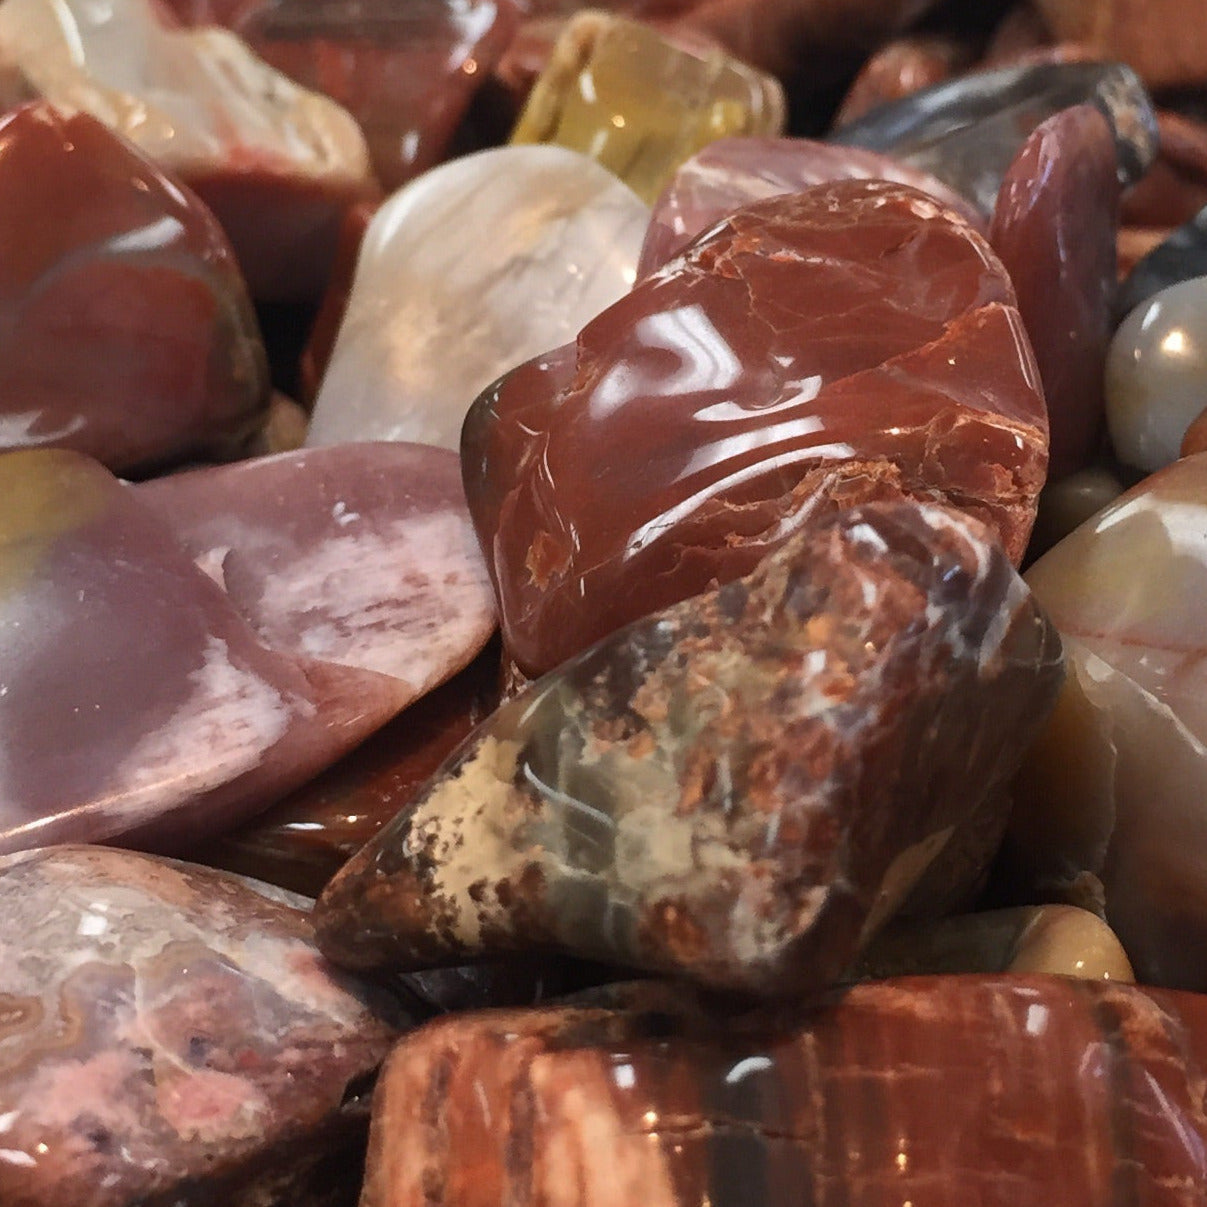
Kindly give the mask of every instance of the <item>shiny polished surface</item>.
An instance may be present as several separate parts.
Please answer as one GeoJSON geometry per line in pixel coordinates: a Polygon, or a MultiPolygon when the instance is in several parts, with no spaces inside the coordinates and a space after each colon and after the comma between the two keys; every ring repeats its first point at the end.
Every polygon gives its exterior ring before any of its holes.
{"type": "Polygon", "coordinates": [[[553,950],[606,963],[674,974],[711,987],[781,998],[830,985],[883,923],[900,910],[924,918],[964,904],[982,880],[1008,819],[1005,782],[1054,699],[1062,676],[1059,641],[985,527],[944,507],[907,502],[856,507],[813,522],[746,578],[637,621],[532,685],[493,715],[406,809],[345,867],[325,890],[314,915],[320,946],[336,963],[386,972],[553,950]]]}
{"type": "Polygon", "coordinates": [[[626,182],[642,198],[652,203],[679,164],[710,141],[728,135],[777,135],[783,130],[785,103],[780,82],[727,55],[714,43],[667,37],[640,23],[598,12],[588,12],[571,19],[555,46],[549,63],[535,83],[511,137],[514,144],[553,143],[589,155],[626,182]]]}
{"type": "Polygon", "coordinates": [[[974,47],[970,42],[957,36],[938,34],[912,34],[887,42],[867,58],[849,88],[834,118],[834,125],[841,126],[862,117],[879,106],[905,98],[920,90],[940,83],[970,66],[974,57],[974,47]]]}
{"type": "Polygon", "coordinates": [[[462,1206],[610,1207],[640,1202],[650,1207],[799,1207],[904,1207],[1019,1207],[1022,1203],[1082,1207],[1127,1202],[1159,1207],[1197,1207],[1207,1176],[1207,1132],[1200,1089],[1207,1074],[1207,998],[1047,977],[933,977],[858,986],[828,1001],[788,1010],[700,1020],[681,988],[644,1007],[642,985],[627,1012],[585,1007],[474,1015],[440,1021],[404,1038],[385,1065],[377,1094],[363,1207],[405,1207],[432,1189],[462,1206]]]}
{"type": "Polygon", "coordinates": [[[228,240],[205,207],[141,154],[87,114],[65,117],[41,101],[0,116],[0,450],[46,446],[68,447],[94,456],[116,471],[143,470],[194,455],[235,455],[265,420],[269,376],[254,313],[228,240]]]}
{"type": "Polygon", "coordinates": [[[320,387],[307,443],[312,447],[356,440],[406,440],[456,449],[466,412],[477,394],[514,365],[565,341],[630,288],[649,210],[632,191],[586,157],[559,147],[502,147],[443,164],[401,190],[375,213],[365,234],[347,309],[320,387]]]}
{"type": "Polygon", "coordinates": [[[468,502],[498,591],[505,643],[525,673],[543,672],[626,622],[747,571],[803,523],[822,497],[852,502],[871,497],[945,498],[992,524],[1012,558],[1022,558],[1046,464],[1046,417],[1032,358],[1005,272],[981,237],[937,202],[909,188],[883,182],[843,181],[752,204],[725,220],[583,329],[577,342],[517,368],[479,398],[465,423],[462,452],[468,502]]]}
{"type": "Polygon", "coordinates": [[[0,860],[0,1121],[0,1200],[8,1207],[113,1207],[169,1202],[180,1207],[286,1202],[292,1207],[334,1207],[330,1166],[354,1166],[366,1123],[367,1101],[354,1087],[383,1059],[405,1018],[383,992],[360,985],[327,966],[314,948],[304,899],[264,893],[222,872],[104,848],[61,847],[0,860]]]}

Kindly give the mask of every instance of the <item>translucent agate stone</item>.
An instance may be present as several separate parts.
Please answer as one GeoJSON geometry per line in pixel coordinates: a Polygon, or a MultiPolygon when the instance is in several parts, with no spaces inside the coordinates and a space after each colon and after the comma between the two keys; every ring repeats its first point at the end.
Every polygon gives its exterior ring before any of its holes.
{"type": "Polygon", "coordinates": [[[1018,867],[1043,890],[1070,884],[1084,871],[1102,879],[1107,919],[1120,937],[1141,981],[1207,990],[1207,755],[1207,677],[1202,656],[1202,605],[1207,586],[1207,457],[1199,455],[1176,462],[1122,496],[1040,559],[1026,577],[1065,638],[1069,677],[1051,721],[1024,768],[1010,846],[1018,867]]]}
{"type": "Polygon", "coordinates": [[[180,1207],[287,1202],[293,1207],[335,1207],[350,1200],[368,1121],[367,1082],[407,1020],[391,998],[333,970],[315,950],[303,899],[262,892],[237,878],[208,869],[99,847],[57,847],[0,859],[0,1097],[4,1108],[0,1171],[0,1199],[9,1207],[113,1207],[170,1203],[180,1207]]]}
{"type": "Polygon", "coordinates": [[[0,722],[5,757],[0,765],[0,853],[58,841],[97,841],[123,836],[123,841],[174,848],[244,820],[303,782],[376,729],[401,707],[401,685],[393,678],[265,649],[224,592],[192,562],[164,524],[130,490],[93,461],[69,451],[9,452],[0,457],[0,722]]]}
{"type": "Polygon", "coordinates": [[[512,144],[553,143],[587,154],[615,173],[646,200],[652,203],[679,164],[707,143],[727,135],[775,135],[781,133],[785,115],[784,97],[778,81],[731,57],[709,42],[679,39],[672,41],[645,24],[598,12],[586,12],[570,21],[554,48],[550,61],[536,82],[512,134],[512,144]]]}
{"type": "Polygon", "coordinates": [[[363,1207],[405,1207],[427,1193],[470,1207],[495,1204],[603,1207],[639,1202],[651,1207],[694,1207],[699,1203],[952,1204],[1010,1207],[1024,1202],[1098,1207],[1121,1194],[1151,1204],[1191,1204],[1207,1177],[1201,1085],[1207,1074],[1207,1003],[1202,996],[1047,977],[918,977],[858,986],[823,1002],[736,1017],[693,1014],[684,992],[637,985],[629,1009],[563,1007],[447,1018],[406,1036],[384,1065],[374,1108],[363,1207]]]}
{"type": "Polygon", "coordinates": [[[479,153],[440,166],[407,186],[376,212],[365,234],[347,309],[319,390],[307,443],[312,446],[356,440],[407,440],[456,449],[466,411],[478,393],[513,365],[565,341],[630,288],[649,210],[630,189],[588,158],[561,147],[508,147],[479,153]]]}
{"type": "Polygon", "coordinates": [[[1184,434],[1202,410],[1207,379],[1207,277],[1197,277],[1164,289],[1130,312],[1111,339],[1106,364],[1106,415],[1114,453],[1123,463],[1150,472],[1177,460],[1184,434]]]}
{"type": "Polygon", "coordinates": [[[1114,132],[1119,183],[1134,184],[1155,160],[1158,144],[1156,120],[1150,98],[1132,69],[1122,64],[1079,61],[1020,65],[970,74],[932,87],[877,110],[831,133],[832,141],[887,153],[939,178],[968,197],[986,215],[992,215],[1003,178],[1027,138],[1039,124],[1064,108],[1090,103],[1103,112],[1114,132]]]}
{"type": "Polygon", "coordinates": [[[0,450],[42,446],[73,447],[124,473],[198,455],[233,455],[264,421],[268,397],[267,364],[251,304],[228,240],[208,210],[126,141],[86,114],[65,117],[41,101],[0,116],[0,450]]]}
{"type": "Polygon", "coordinates": [[[751,576],[637,621],[537,682],[494,714],[405,810],[336,875],[315,908],[320,947],[335,961],[359,969],[406,970],[544,950],[685,976],[714,987],[772,996],[794,995],[833,981],[880,926],[899,910],[925,916],[964,900],[980,881],[1007,822],[1003,785],[1056,695],[1062,672],[1056,636],[984,526],[946,509],[909,502],[858,507],[817,522],[770,556],[751,576]]]}
{"type": "Polygon", "coordinates": [[[750,204],[723,221],[583,329],[575,343],[516,368],[478,398],[466,422],[461,446],[467,496],[498,595],[506,646],[525,674],[541,673],[626,622],[745,572],[807,520],[819,501],[911,496],[949,500],[992,525],[1012,558],[1022,558],[1046,468],[1047,419],[1033,362],[1006,273],[981,237],[949,210],[907,186],[871,181],[841,181],[750,204]]]}
{"type": "Polygon", "coordinates": [[[1057,480],[1089,463],[1098,448],[1104,420],[1103,366],[1111,331],[1112,302],[1116,287],[1116,240],[1120,191],[1116,174],[1116,158],[1110,125],[1098,110],[1085,104],[1059,112],[1036,127],[1007,171],[997,201],[988,238],[1011,276],[1042,379],[1050,429],[1050,479],[1057,480]]]}

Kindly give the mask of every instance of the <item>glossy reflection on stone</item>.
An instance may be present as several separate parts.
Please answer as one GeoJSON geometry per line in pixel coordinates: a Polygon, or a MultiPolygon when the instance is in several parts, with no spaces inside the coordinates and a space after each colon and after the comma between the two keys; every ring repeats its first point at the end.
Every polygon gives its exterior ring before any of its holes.
{"type": "Polygon", "coordinates": [[[405,1021],[392,1000],[337,973],[318,955],[302,899],[266,895],[226,873],[103,848],[61,847],[0,859],[0,1103],[4,1104],[0,1173],[0,1199],[9,1207],[125,1207],[168,1202],[180,1207],[285,1202],[294,1207],[334,1207],[351,1201],[367,1119],[366,1083],[405,1021]]]}
{"type": "Polygon", "coordinates": [[[1207,756],[1207,677],[1202,656],[1202,607],[1207,588],[1207,456],[1185,458],[1138,485],[1065,540],[1032,567],[1026,576],[1066,640],[1070,675],[1048,727],[1023,769],[1010,847],[1021,880],[1047,893],[1071,886],[1081,872],[1093,873],[1103,881],[1107,919],[1119,935],[1141,981],[1207,991],[1207,756]]]}
{"type": "Polygon", "coordinates": [[[1201,1085],[1207,1074],[1207,998],[1047,977],[932,977],[858,986],[823,1004],[709,1020],[692,1014],[681,987],[646,1009],[618,1011],[583,1007],[461,1016],[431,1025],[404,1038],[387,1061],[376,1093],[363,1207],[405,1207],[429,1196],[467,1206],[605,1207],[638,1202],[654,1207],[695,1207],[699,1204],[977,1204],[987,1207],[1037,1203],[1098,1207],[1124,1192],[1137,1202],[1190,1207],[1207,1178],[1201,1085]]]}
{"type": "Polygon", "coordinates": [[[976,73],[943,83],[873,112],[833,132],[833,141],[887,153],[935,176],[960,191],[988,215],[993,213],[1001,183],[1012,162],[1035,127],[1064,108],[1089,103],[1100,109],[1112,125],[1120,184],[1134,184],[1153,162],[1158,148],[1157,124],[1151,101],[1135,73],[1123,64],[1088,62],[1027,64],[976,73]]]}
{"type": "Polygon", "coordinates": [[[267,367],[255,317],[229,243],[206,207],[129,145],[85,113],[66,118],[44,103],[35,103],[0,117],[0,449],[57,445],[88,453],[118,471],[130,471],[197,455],[232,455],[264,420],[268,391],[267,367]]]}
{"type": "Polygon", "coordinates": [[[535,84],[512,134],[512,143],[552,143],[590,155],[632,187],[642,197],[652,203],[679,164],[710,141],[729,135],[777,135],[783,128],[786,104],[778,81],[733,58],[708,41],[666,37],[645,24],[599,12],[587,12],[573,19],[558,40],[549,63],[535,84]]]}
{"type": "Polygon", "coordinates": [[[928,914],[962,900],[978,885],[1006,822],[1005,780],[1055,695],[1061,677],[1059,643],[986,528],[947,509],[910,503],[860,507],[814,523],[748,577],[630,625],[548,676],[497,711],[415,801],[333,880],[316,909],[319,942],[329,957],[357,968],[412,969],[520,951],[557,950],[610,963],[683,974],[705,984],[776,997],[830,983],[895,910],[928,914]]]}
{"type": "Polygon", "coordinates": [[[1046,467],[1046,413],[1007,275],[983,239],[951,212],[909,187],[874,181],[843,181],[756,203],[733,214],[584,328],[576,343],[517,368],[478,399],[465,424],[462,447],[467,496],[497,589],[506,645],[525,673],[543,672],[612,630],[651,611],[747,572],[803,522],[820,497],[848,502],[906,494],[949,501],[990,522],[1013,558],[1022,557],[1046,467]]]}
{"type": "Polygon", "coordinates": [[[888,41],[867,58],[847,92],[834,118],[835,125],[841,126],[860,118],[879,106],[897,101],[925,88],[939,84],[970,65],[974,56],[974,48],[971,42],[954,35],[934,34],[915,34],[888,41]]]}
{"type": "Polygon", "coordinates": [[[364,237],[351,297],[318,396],[308,442],[312,446],[371,439],[409,440],[456,449],[466,411],[478,393],[512,366],[572,338],[579,328],[629,290],[649,210],[626,186],[584,156],[558,147],[512,147],[483,152],[440,166],[398,193],[375,214],[364,237]]]}
{"type": "Polygon", "coordinates": [[[1104,420],[1103,365],[1111,329],[1111,307],[1116,285],[1116,247],[1119,195],[1112,131],[1104,116],[1092,107],[1079,104],[1041,123],[1028,139],[1004,177],[988,238],[1011,276],[1042,379],[1050,427],[1050,478],[1055,481],[1084,466],[1096,452],[1104,420]]]}
{"type": "Polygon", "coordinates": [[[259,643],[228,597],[191,560],[162,522],[98,464],[70,451],[11,452],[0,458],[0,732],[4,734],[3,793],[0,797],[0,852],[60,841],[97,841],[124,835],[124,841],[175,848],[243,821],[329,764],[397,712],[403,686],[389,677],[271,651],[259,643]]]}

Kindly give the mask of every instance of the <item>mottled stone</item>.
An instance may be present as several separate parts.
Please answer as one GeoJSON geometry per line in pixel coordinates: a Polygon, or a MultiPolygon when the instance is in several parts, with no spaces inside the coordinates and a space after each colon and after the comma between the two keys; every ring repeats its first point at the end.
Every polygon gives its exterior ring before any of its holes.
{"type": "Polygon", "coordinates": [[[1133,71],[1123,64],[1088,62],[1032,63],[974,73],[932,87],[835,130],[831,136],[835,142],[884,152],[932,174],[963,193],[987,215],[992,215],[1003,176],[1036,126],[1062,109],[1081,104],[1094,104],[1110,122],[1115,138],[1118,179],[1125,186],[1140,178],[1156,158],[1158,142],[1156,120],[1149,97],[1133,71]]]}
{"type": "Polygon", "coordinates": [[[280,1202],[296,1207],[333,1207],[354,1202],[357,1168],[364,1142],[370,1078],[405,1021],[393,1000],[334,971],[315,950],[303,899],[264,893],[233,877],[204,868],[95,847],[57,847],[0,859],[0,1093],[4,1142],[0,1152],[0,1198],[7,1207],[127,1207],[148,1205],[255,1207],[280,1202]]]}
{"type": "Polygon", "coordinates": [[[0,457],[0,733],[4,734],[0,808],[0,853],[56,841],[97,841],[124,835],[124,841],[178,847],[201,834],[213,834],[260,811],[370,734],[400,708],[401,686],[395,679],[271,651],[262,646],[223,591],[195,566],[160,520],[100,465],[72,452],[48,451],[11,452],[0,457]]]}
{"type": "Polygon", "coordinates": [[[84,113],[65,118],[44,103],[22,106],[0,119],[0,449],[49,446],[74,448],[124,472],[194,456],[234,454],[263,421],[268,392],[267,366],[253,311],[229,243],[207,208],[131,146],[84,113]]]}
{"type": "Polygon", "coordinates": [[[1027,578],[1065,637],[1070,674],[1048,727],[1023,768],[1010,849],[1019,879],[1046,894],[1073,883],[1085,871],[1101,878],[1107,918],[1121,939],[1141,981],[1207,991],[1207,756],[1207,672],[1202,655],[1202,610],[1207,588],[1207,457],[1185,458],[1138,485],[1064,540],[1031,568],[1027,578]]]}
{"type": "Polygon", "coordinates": [[[518,14],[511,0],[346,0],[271,0],[253,5],[235,24],[235,29],[265,61],[309,89],[329,95],[355,116],[365,134],[375,173],[389,192],[442,160],[472,98],[515,32],[518,14]]]}
{"type": "Polygon", "coordinates": [[[1057,480],[1089,463],[1099,444],[1104,420],[1103,365],[1111,331],[1112,305],[1116,284],[1116,240],[1120,194],[1111,128],[1104,117],[1092,106],[1080,105],[1064,110],[1037,126],[1004,176],[988,238],[1010,275],[1042,379],[1050,430],[1050,479],[1057,480]]]}
{"type": "Polygon", "coordinates": [[[587,154],[618,175],[646,200],[652,203],[680,163],[709,142],[727,135],[777,135],[783,130],[785,99],[778,81],[729,56],[713,44],[670,39],[644,24],[598,12],[584,12],[570,21],[555,46],[550,61],[534,85],[512,135],[513,144],[552,143],[587,154]]]}
{"type": "Polygon", "coordinates": [[[422,445],[373,443],[309,449],[161,478],[136,488],[141,499],[167,522],[189,556],[222,587],[264,645],[279,651],[390,676],[401,682],[396,704],[401,708],[469,664],[496,628],[493,595],[465,504],[456,454],[422,445]]]}
{"type": "Polygon", "coordinates": [[[978,884],[1006,822],[1003,783],[1055,694],[1061,673],[1058,641],[985,528],[944,508],[908,503],[860,507],[815,522],[748,577],[637,622],[567,663],[496,712],[408,809],[356,856],[326,889],[315,914],[320,944],[329,957],[357,968],[412,969],[522,951],[558,950],[611,963],[682,974],[709,985],[777,997],[830,983],[885,921],[901,907],[922,915],[962,900],[978,884]]]}
{"type": "Polygon", "coordinates": [[[889,41],[869,56],[852,82],[834,118],[835,124],[840,126],[862,117],[879,106],[897,101],[925,88],[939,84],[970,65],[975,56],[971,42],[949,34],[914,34],[889,41]]]}
{"type": "Polygon", "coordinates": [[[1207,1073],[1207,998],[1048,977],[933,977],[858,986],[822,1004],[736,1018],[693,1015],[679,991],[651,1009],[565,1008],[464,1016],[430,1025],[405,1037],[386,1062],[376,1093],[363,1207],[400,1207],[430,1200],[482,1207],[502,1203],[556,1207],[694,1207],[698,1204],[969,1204],[1010,1207],[1025,1203],[1094,1207],[1122,1199],[1162,1207],[1197,1207],[1207,1175],[1207,1127],[1200,1088],[1207,1073]]]}
{"type": "Polygon", "coordinates": [[[327,98],[302,90],[254,56],[236,36],[223,29],[178,30],[165,23],[153,0],[112,0],[100,6],[83,0],[6,0],[0,10],[0,107],[40,96],[65,110],[91,113],[194,188],[224,223],[255,296],[291,296],[310,292],[325,273],[340,209],[373,188],[364,139],[353,118],[327,98]]]}
{"type": "Polygon", "coordinates": [[[1135,264],[1120,287],[1116,304],[1116,316],[1121,319],[1165,289],[1194,278],[1207,276],[1207,207],[1167,237],[1135,264]]]}
{"type": "Polygon", "coordinates": [[[903,185],[845,180],[756,203],[734,213],[582,330],[577,342],[518,368],[478,398],[467,420],[461,445],[468,498],[498,595],[506,645],[525,673],[543,672],[610,631],[649,612],[746,572],[804,522],[820,497],[852,501],[905,494],[951,502],[990,522],[1016,560],[1023,552],[1046,467],[1046,414],[1008,277],[981,236],[935,201],[903,185]]]}
{"type": "Polygon", "coordinates": [[[957,212],[978,229],[985,230],[979,214],[964,198],[937,179],[880,154],[808,139],[729,138],[717,140],[690,158],[678,170],[654,206],[638,267],[638,278],[644,277],[684,249],[694,238],[739,207],[769,197],[798,192],[810,186],[845,179],[880,179],[894,181],[916,188],[957,212]]]}
{"type": "Polygon", "coordinates": [[[1202,410],[1207,382],[1207,277],[1199,277],[1165,288],[1129,313],[1112,338],[1106,362],[1106,414],[1114,453],[1124,464],[1151,472],[1177,459],[1186,430],[1202,410]]]}
{"type": "Polygon", "coordinates": [[[308,441],[311,446],[370,439],[409,440],[456,449],[465,414],[476,395],[510,367],[566,340],[630,288],[649,211],[633,192],[588,158],[559,147],[512,147],[483,152],[442,165],[396,194],[374,216],[364,237],[351,297],[319,392],[308,441]]]}

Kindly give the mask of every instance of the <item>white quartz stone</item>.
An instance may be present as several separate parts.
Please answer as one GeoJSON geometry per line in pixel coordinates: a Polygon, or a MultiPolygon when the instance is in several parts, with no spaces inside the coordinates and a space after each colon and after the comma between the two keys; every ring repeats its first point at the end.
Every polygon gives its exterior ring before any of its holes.
{"type": "Polygon", "coordinates": [[[255,56],[238,37],[222,29],[177,30],[162,24],[151,0],[4,0],[0,5],[0,105],[9,106],[41,96],[66,112],[87,111],[130,140],[159,163],[187,177],[224,167],[257,168],[335,184],[353,183],[369,179],[367,148],[357,122],[335,102],[299,87],[255,56]]]}
{"type": "Polygon", "coordinates": [[[464,415],[479,392],[513,366],[574,339],[582,327],[631,288],[649,214],[647,205],[606,170],[579,154],[554,146],[516,146],[478,153],[433,169],[394,195],[373,218],[362,246],[349,306],[318,394],[308,445],[370,439],[406,440],[457,449],[464,415]]]}

